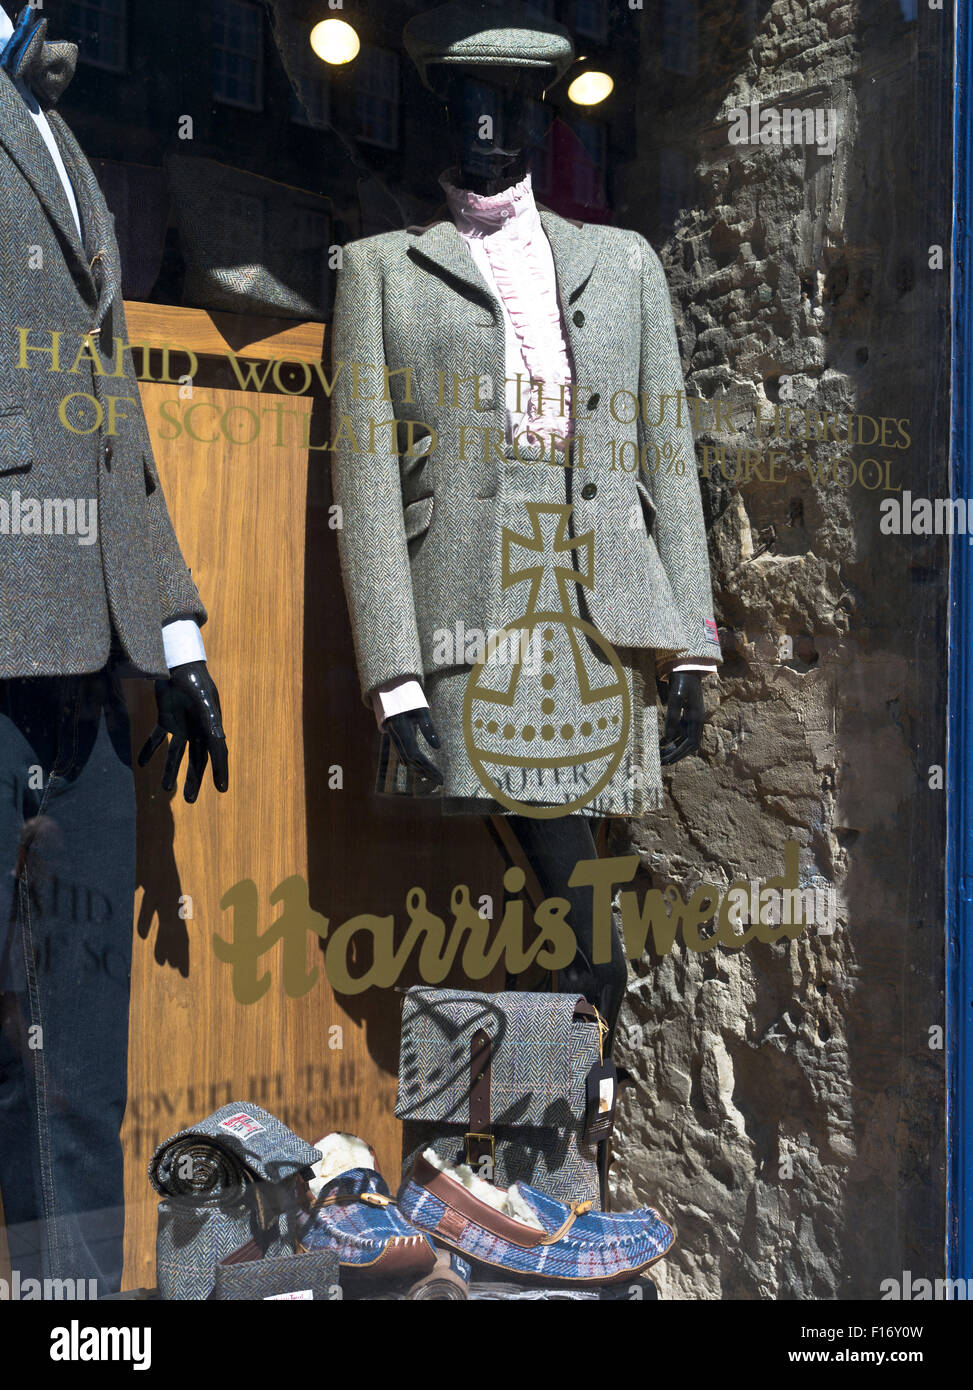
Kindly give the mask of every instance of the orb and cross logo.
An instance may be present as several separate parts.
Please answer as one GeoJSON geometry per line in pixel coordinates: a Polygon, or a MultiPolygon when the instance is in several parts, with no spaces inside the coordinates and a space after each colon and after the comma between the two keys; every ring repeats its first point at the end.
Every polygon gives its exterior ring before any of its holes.
{"type": "Polygon", "coordinates": [[[527,582],[524,614],[493,635],[467,679],[463,712],[464,739],[472,765],[485,790],[508,809],[533,818],[553,818],[581,808],[601,793],[619,767],[628,743],[632,713],[628,680],[617,654],[605,638],[572,608],[572,591],[595,590],[595,539],[593,530],[574,538],[569,531],[571,504],[525,503],[530,527],[528,535],[504,526],[502,534],[501,569],[503,590],[527,582]],[[525,652],[541,659],[523,660],[525,652]],[[525,799],[530,790],[538,800],[525,799]],[[513,659],[496,659],[513,652],[513,659]]]}

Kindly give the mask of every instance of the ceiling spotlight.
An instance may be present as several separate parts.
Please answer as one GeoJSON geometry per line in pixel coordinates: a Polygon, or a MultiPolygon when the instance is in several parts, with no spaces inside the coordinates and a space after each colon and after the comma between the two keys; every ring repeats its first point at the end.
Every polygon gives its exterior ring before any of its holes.
{"type": "Polygon", "coordinates": [[[336,19],[328,19],[315,25],[311,32],[310,39],[311,46],[316,55],[325,62],[334,65],[343,65],[354,59],[360,50],[360,40],[354,28],[346,22],[336,19]]]}
{"type": "Polygon", "coordinates": [[[612,92],[614,85],[613,79],[606,73],[598,71],[584,71],[569,86],[567,94],[570,101],[577,105],[588,106],[597,105],[606,99],[612,92]]]}

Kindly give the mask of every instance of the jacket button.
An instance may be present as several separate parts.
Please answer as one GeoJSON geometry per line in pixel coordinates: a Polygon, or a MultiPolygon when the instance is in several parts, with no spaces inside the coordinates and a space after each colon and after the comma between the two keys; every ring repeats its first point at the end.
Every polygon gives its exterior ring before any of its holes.
{"type": "Polygon", "coordinates": [[[110,472],[113,456],[113,447],[111,442],[106,442],[104,449],[104,459],[106,470],[110,472]]]}
{"type": "Polygon", "coordinates": [[[591,500],[596,496],[597,490],[597,486],[593,483],[589,483],[584,485],[581,491],[581,497],[585,500],[591,500]]]}
{"type": "Polygon", "coordinates": [[[573,316],[573,321],[577,327],[583,326],[585,322],[585,314],[580,310],[576,310],[573,316]]]}
{"type": "Polygon", "coordinates": [[[589,411],[596,409],[600,401],[600,394],[596,392],[591,395],[587,404],[587,407],[589,411]]]}

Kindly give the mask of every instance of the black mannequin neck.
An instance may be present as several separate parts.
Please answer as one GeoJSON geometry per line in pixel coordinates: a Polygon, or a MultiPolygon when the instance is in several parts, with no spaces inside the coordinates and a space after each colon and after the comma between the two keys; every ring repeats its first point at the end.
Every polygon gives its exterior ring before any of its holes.
{"type": "Polygon", "coordinates": [[[489,177],[469,169],[461,163],[457,182],[461,188],[482,196],[493,196],[503,192],[524,179],[529,171],[529,157],[527,151],[520,151],[514,159],[501,171],[495,176],[489,177]]]}

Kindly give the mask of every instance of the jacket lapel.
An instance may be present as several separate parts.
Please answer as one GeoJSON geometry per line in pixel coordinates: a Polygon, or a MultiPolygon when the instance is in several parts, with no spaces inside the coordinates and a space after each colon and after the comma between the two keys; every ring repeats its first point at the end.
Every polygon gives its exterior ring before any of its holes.
{"type": "Polygon", "coordinates": [[[581,298],[591,279],[601,248],[601,237],[597,226],[593,224],[579,224],[565,219],[545,209],[540,209],[541,220],[552,249],[558,293],[564,327],[576,377],[581,378],[585,376],[591,349],[591,338],[583,333],[575,323],[572,307],[581,298]]]}
{"type": "Polygon", "coordinates": [[[98,296],[95,324],[100,325],[112,301],[119,291],[119,273],[111,215],[92,169],[63,118],[55,111],[48,111],[47,117],[63,159],[79,205],[85,237],[85,254],[89,271],[93,276],[98,296]]]}
{"type": "MultiPolygon", "coordinates": [[[[545,209],[540,209],[542,224],[551,246],[560,302],[570,345],[575,356],[584,346],[575,328],[571,308],[584,292],[590,281],[601,250],[601,236],[595,224],[575,224],[545,209]]],[[[446,219],[416,232],[410,255],[459,284],[467,293],[472,292],[499,315],[499,306],[495,296],[488,287],[454,224],[446,219]]]]}
{"type": "Polygon", "coordinates": [[[587,287],[601,249],[601,240],[598,227],[594,224],[579,224],[565,219],[544,208],[539,208],[541,220],[552,249],[558,289],[563,313],[569,318],[568,311],[587,287]]]}
{"type": "Polygon", "coordinates": [[[451,280],[459,283],[464,292],[473,293],[490,307],[500,321],[500,308],[496,297],[491,291],[476,265],[465,242],[452,222],[444,219],[416,232],[410,253],[415,259],[427,262],[431,267],[451,280]]]}
{"type": "Polygon", "coordinates": [[[57,231],[73,274],[85,287],[89,297],[94,298],[94,287],[81,240],[61,181],[50,154],[20,92],[6,72],[0,69],[0,140],[34,191],[57,231]]]}

